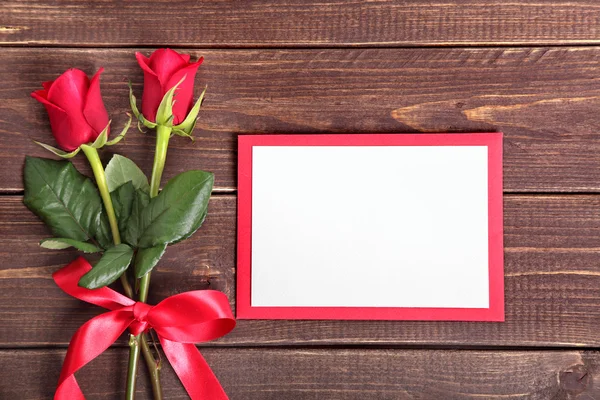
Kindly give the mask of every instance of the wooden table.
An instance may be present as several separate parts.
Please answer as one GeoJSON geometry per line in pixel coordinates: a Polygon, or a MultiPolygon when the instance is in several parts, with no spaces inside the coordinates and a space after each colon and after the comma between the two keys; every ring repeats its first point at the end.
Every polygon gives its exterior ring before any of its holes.
{"type": "MultiPolygon", "coordinates": [[[[0,257],[0,398],[10,400],[51,399],[68,341],[78,326],[101,311],[63,294],[51,281],[51,273],[72,260],[77,252],[44,250],[36,243],[50,234],[38,219],[22,205],[22,168],[25,155],[49,156],[31,140],[48,142],[49,126],[44,110],[28,94],[70,67],[79,67],[91,74],[103,65],[102,91],[115,126],[123,123],[128,106],[126,81],[130,78],[139,97],[143,77],[133,53],[169,45],[206,58],[196,86],[209,85],[195,144],[181,138],[172,140],[165,179],[185,169],[198,168],[216,172],[216,187],[205,226],[189,241],[170,247],[152,279],[151,302],[182,291],[211,287],[224,291],[235,305],[236,136],[241,133],[441,132],[504,131],[506,323],[306,321],[242,321],[229,336],[201,348],[232,400],[361,399],[481,399],[600,400],[600,46],[600,7],[595,0],[477,0],[336,2],[307,0],[205,1],[96,1],[4,0],[0,5],[0,166],[0,229],[2,241],[0,257]]],[[[124,339],[78,374],[89,399],[113,399],[123,397],[127,349],[124,339]]],[[[105,162],[114,150],[131,158],[150,173],[154,135],[143,135],[132,129],[124,143],[103,152],[105,162]]],[[[167,399],[183,399],[187,396],[168,366],[163,380],[167,399]]],[[[141,377],[138,399],[149,398],[149,381],[141,377]]],[[[379,278],[366,272],[365,286],[379,278]]],[[[89,174],[81,157],[75,164],[89,174]]],[[[383,195],[385,187],[372,192],[373,197],[383,195]]]]}

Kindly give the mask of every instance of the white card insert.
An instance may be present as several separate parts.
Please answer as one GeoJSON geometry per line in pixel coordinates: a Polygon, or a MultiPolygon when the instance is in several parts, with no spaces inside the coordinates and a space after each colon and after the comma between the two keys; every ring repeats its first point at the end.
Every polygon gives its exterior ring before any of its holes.
{"type": "Polygon", "coordinates": [[[251,306],[257,307],[376,307],[489,308],[488,245],[488,146],[253,146],[252,154],[251,306]]]}

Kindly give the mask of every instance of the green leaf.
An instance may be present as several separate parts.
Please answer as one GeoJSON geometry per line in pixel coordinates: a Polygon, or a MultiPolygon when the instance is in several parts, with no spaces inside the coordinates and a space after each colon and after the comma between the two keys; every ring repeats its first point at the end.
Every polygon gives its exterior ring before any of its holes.
{"type": "MultiPolygon", "coordinates": [[[[214,175],[208,172],[195,170],[182,173],[171,179],[157,197],[151,199],[147,207],[143,209],[140,220],[140,224],[137,228],[139,232],[138,246],[142,248],[147,248],[159,245],[173,243],[185,239],[195,232],[201,225],[206,215],[210,196],[214,180],[214,175]]],[[[128,231],[133,228],[129,224],[128,231]]]]}
{"type": "Polygon", "coordinates": [[[95,239],[104,249],[110,246],[110,230],[98,190],[91,180],[78,172],[70,162],[31,157],[26,157],[24,176],[25,189],[24,204],[44,221],[50,228],[54,236],[85,242],[95,239]]]}
{"type": "Polygon", "coordinates": [[[51,238],[47,239],[44,239],[39,243],[42,248],[50,249],[54,249],[58,250],[73,247],[85,253],[92,253],[101,252],[102,249],[90,243],[83,242],[71,239],[65,238],[51,238]]]}
{"type": "Polygon", "coordinates": [[[153,247],[145,249],[139,249],[136,256],[134,264],[136,278],[141,278],[147,273],[151,271],[157,264],[160,259],[163,255],[166,249],[166,244],[163,244],[153,247]]]}
{"type": "Polygon", "coordinates": [[[131,181],[135,189],[140,189],[147,192],[149,191],[149,185],[147,177],[133,161],[116,153],[109,162],[105,170],[108,188],[111,193],[113,191],[125,183],[131,181]]]}
{"type": "Polygon", "coordinates": [[[138,245],[138,239],[142,228],[141,225],[141,217],[143,209],[149,204],[150,198],[147,193],[139,189],[136,189],[131,210],[130,217],[127,223],[127,226],[123,235],[124,240],[131,245],[137,247],[138,245]]]}
{"type": "Polygon", "coordinates": [[[79,286],[91,289],[97,289],[110,284],[120,277],[121,274],[125,272],[132,260],[134,252],[132,248],[125,244],[120,244],[107,250],[102,257],[94,267],[80,279],[79,286]]]}
{"type": "Polygon", "coordinates": [[[135,196],[135,190],[132,181],[128,181],[110,193],[118,225],[119,230],[122,236],[127,226],[128,221],[130,217],[134,198],[135,196]]]}
{"type": "Polygon", "coordinates": [[[102,211],[100,215],[98,215],[94,232],[94,236],[99,245],[104,249],[107,249],[113,246],[112,234],[106,213],[102,205],[102,211]]]}
{"type": "Polygon", "coordinates": [[[187,75],[184,75],[182,79],[165,94],[157,110],[156,119],[156,124],[166,126],[172,126],[173,115],[172,110],[174,102],[174,95],[180,84],[186,79],[187,75]]]}
{"type": "Polygon", "coordinates": [[[73,151],[71,152],[66,152],[62,150],[46,144],[39,142],[35,141],[33,142],[37,144],[56,155],[62,158],[67,159],[73,158],[76,155],[80,152],[81,148],[79,147],[73,151]]]}

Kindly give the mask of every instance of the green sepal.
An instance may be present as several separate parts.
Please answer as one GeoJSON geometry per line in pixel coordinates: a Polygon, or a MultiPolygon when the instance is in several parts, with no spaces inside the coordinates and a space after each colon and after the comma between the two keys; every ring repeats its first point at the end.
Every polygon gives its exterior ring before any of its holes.
{"type": "Polygon", "coordinates": [[[175,92],[178,88],[181,83],[186,79],[187,75],[186,75],[165,94],[157,110],[156,119],[156,124],[166,126],[172,126],[173,113],[172,111],[174,103],[174,98],[175,92]]]}
{"type": "Polygon", "coordinates": [[[184,121],[177,125],[173,127],[175,133],[181,136],[186,136],[192,138],[191,134],[197,122],[200,109],[206,93],[207,87],[205,87],[195,104],[186,117],[184,121]],[[178,130],[184,132],[185,134],[181,134],[176,131],[178,130]]]}
{"type": "Polygon", "coordinates": [[[138,109],[137,106],[137,101],[135,96],[133,93],[133,88],[132,83],[130,80],[128,83],[129,90],[129,94],[130,106],[135,117],[138,118],[141,114],[138,109]]]}
{"type": "Polygon", "coordinates": [[[109,121],[107,125],[98,136],[93,143],[90,144],[91,147],[98,149],[102,148],[107,142],[108,138],[108,130],[111,123],[111,121],[109,121]]]}
{"type": "Polygon", "coordinates": [[[142,123],[139,118],[137,121],[137,128],[140,133],[144,134],[147,132],[143,130],[141,126],[142,123]]]}
{"type": "Polygon", "coordinates": [[[65,159],[69,159],[73,157],[79,153],[81,149],[79,147],[73,151],[71,152],[66,152],[62,150],[46,144],[39,142],[35,141],[33,142],[39,145],[45,149],[60,157],[65,159]]]}
{"type": "Polygon", "coordinates": [[[182,130],[173,128],[172,131],[173,134],[180,136],[189,138],[193,143],[195,140],[195,138],[190,134],[182,130]]]}
{"type": "Polygon", "coordinates": [[[97,289],[108,285],[116,280],[126,271],[132,260],[134,252],[132,248],[125,244],[119,244],[105,251],[102,257],[94,267],[80,279],[78,285],[90,289],[97,289]]]}
{"type": "Polygon", "coordinates": [[[139,127],[139,123],[141,123],[146,127],[151,129],[155,129],[156,128],[158,124],[147,120],[148,119],[145,119],[143,115],[140,114],[139,118],[138,116],[138,130],[139,128],[140,132],[145,133],[139,127]]]}
{"type": "Polygon", "coordinates": [[[106,141],[106,146],[111,146],[116,144],[120,142],[125,136],[127,132],[130,127],[132,120],[132,119],[131,115],[127,113],[127,114],[129,118],[123,129],[120,134],[111,140],[106,141]]]}
{"type": "Polygon", "coordinates": [[[142,133],[146,133],[141,129],[140,124],[142,124],[151,129],[156,128],[157,124],[147,120],[139,111],[137,107],[137,101],[135,96],[133,93],[133,89],[131,81],[128,82],[129,90],[129,94],[130,106],[134,115],[138,121],[138,130],[142,133]]]}
{"type": "Polygon", "coordinates": [[[167,245],[165,244],[160,244],[151,248],[143,249],[139,249],[137,253],[135,258],[134,265],[135,274],[136,278],[141,278],[153,269],[158,263],[160,259],[165,252],[167,245]]]}
{"type": "Polygon", "coordinates": [[[93,244],[89,243],[66,238],[49,238],[41,240],[39,244],[42,248],[49,249],[60,250],[68,248],[73,247],[85,253],[94,253],[104,251],[98,247],[93,244]]]}

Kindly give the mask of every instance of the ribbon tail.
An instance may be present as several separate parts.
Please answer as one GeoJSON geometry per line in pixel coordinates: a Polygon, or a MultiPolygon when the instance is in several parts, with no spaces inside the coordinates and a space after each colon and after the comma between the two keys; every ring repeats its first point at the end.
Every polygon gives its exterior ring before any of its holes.
{"type": "Polygon", "coordinates": [[[74,374],[85,365],[97,357],[116,341],[119,337],[133,321],[131,311],[120,310],[105,313],[93,318],[80,327],[73,336],[69,345],[65,358],[59,379],[58,386],[54,398],[56,400],[84,400],[85,398],[75,378],[74,374]]]}
{"type": "Polygon", "coordinates": [[[55,394],[55,400],[61,399],[82,400],[86,400],[76,380],[74,375],[70,375],[59,385],[55,394]]]}
{"type": "Polygon", "coordinates": [[[56,284],[66,293],[78,299],[112,310],[118,310],[125,306],[133,306],[136,302],[107,287],[92,290],[81,287],[78,284],[80,278],[93,268],[83,257],[79,257],[68,265],[55,272],[53,278],[56,284]]]}
{"type": "Polygon", "coordinates": [[[195,345],[190,343],[181,343],[172,341],[159,337],[163,349],[169,361],[192,400],[228,400],[228,397],[217,378],[195,345]]]}

